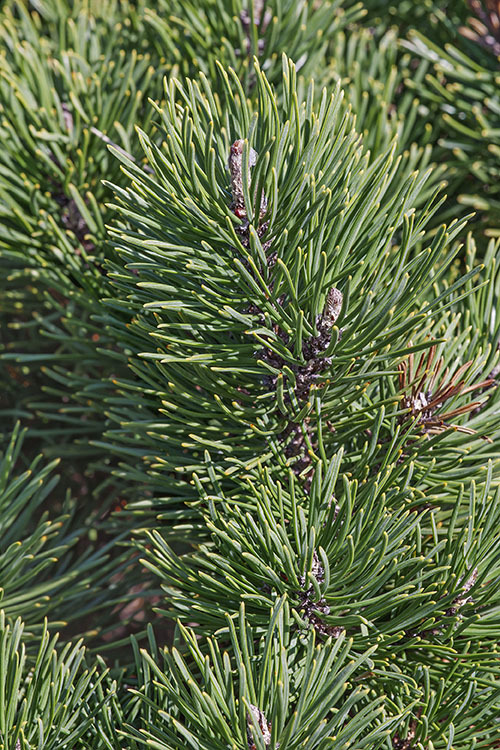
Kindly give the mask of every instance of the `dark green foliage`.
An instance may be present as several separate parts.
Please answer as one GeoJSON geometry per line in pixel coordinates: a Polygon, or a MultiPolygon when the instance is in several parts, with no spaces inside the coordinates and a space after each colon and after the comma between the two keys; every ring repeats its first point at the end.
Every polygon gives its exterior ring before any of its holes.
{"type": "Polygon", "coordinates": [[[240,0],[201,2],[197,0],[159,0],[156,10],[146,12],[146,19],[151,29],[151,39],[161,54],[166,54],[176,67],[176,71],[183,76],[190,76],[195,71],[204,73],[215,83],[218,63],[234,69],[240,80],[244,91],[248,94],[254,89],[256,81],[253,66],[254,56],[260,60],[262,68],[273,82],[280,82],[280,57],[284,52],[295,61],[303,76],[307,78],[323,66],[325,52],[331,39],[365,14],[362,3],[355,0],[329,0],[319,3],[312,3],[307,0],[275,0],[251,3],[240,0]]]}
{"type": "MultiPolygon", "coordinates": [[[[383,656],[406,647],[405,639],[415,631],[432,652],[433,628],[442,628],[444,640],[456,637],[455,626],[473,627],[476,611],[469,609],[470,622],[465,626],[464,611],[443,615],[453,606],[472,570],[476,571],[473,590],[480,591],[480,579],[497,568],[500,551],[493,537],[498,521],[498,502],[488,483],[483,487],[472,486],[468,497],[461,491],[454,499],[454,509],[445,526],[441,520],[445,515],[427,494],[426,502],[433,505],[425,513],[415,491],[376,491],[377,486],[356,488],[358,483],[338,474],[341,460],[334,460],[322,485],[314,479],[307,503],[292,474],[287,488],[274,484],[267,474],[260,482],[249,482],[245,502],[210,496],[206,521],[213,539],[190,556],[176,557],[157,532],[152,537],[153,544],[145,564],[174,586],[166,589],[167,602],[181,619],[194,617],[211,632],[223,624],[224,616],[217,605],[222,596],[237,602],[243,590],[249,620],[263,626],[267,621],[267,612],[275,597],[286,592],[297,614],[299,627],[306,627],[309,616],[320,630],[346,629],[360,648],[375,639],[383,656]],[[441,572],[440,594],[435,598],[436,575],[441,572]],[[422,580],[418,597],[413,592],[415,577],[422,580]],[[310,614],[316,601],[318,613],[310,614]]],[[[499,595],[490,585],[482,593],[481,610],[499,595]]]]}
{"type": "MultiPolygon", "coordinates": [[[[404,210],[423,183],[395,180],[389,155],[368,167],[335,97],[314,113],[312,92],[294,108],[294,67],[285,61],[282,105],[276,110],[265,78],[255,71],[261,93],[257,113],[248,110],[234,80],[226,79],[226,95],[215,104],[195,84],[166,86],[166,108],[160,112],[168,139],[163,151],[141,135],[155,178],[126,163],[132,186],[127,192],[115,188],[123,216],[134,228],[113,232],[123,267],[113,266],[110,274],[118,290],[131,290],[116,309],[129,308],[131,322],[122,333],[147,363],[133,370],[143,382],[152,414],[156,408],[168,418],[148,425],[141,444],[155,437],[159,445],[150,460],[154,474],[169,485],[196,469],[196,484],[207,506],[205,521],[211,539],[191,555],[176,556],[156,532],[144,563],[165,582],[167,611],[189,623],[194,617],[203,633],[223,632],[226,608],[234,612],[243,598],[249,623],[264,630],[276,596],[289,596],[297,636],[311,628],[326,638],[347,631],[359,650],[378,644],[374,664],[412,688],[415,700],[467,685],[467,709],[477,711],[475,674],[459,660],[477,636],[487,651],[495,648],[496,591],[488,577],[498,569],[498,495],[492,485],[492,466],[486,484],[476,490],[471,478],[483,480],[485,465],[498,454],[497,394],[489,374],[497,362],[498,328],[489,328],[498,295],[495,244],[489,249],[484,283],[473,266],[474,244],[469,245],[470,270],[455,281],[442,282],[459,247],[447,245],[461,226],[437,232],[427,246],[423,230],[433,202],[416,213],[404,210]],[[242,150],[242,198],[224,167],[232,145],[247,134],[242,150]],[[342,289],[341,303],[325,339],[325,296],[330,288],[342,289]],[[444,652],[456,661],[450,685],[431,666],[444,652]],[[461,320],[466,299],[468,315],[478,315],[483,337],[470,338],[470,323],[461,320]],[[330,359],[313,372],[306,354],[316,348],[330,359]],[[269,468],[245,488],[245,475],[258,464],[269,468]],[[286,190],[310,184],[291,204],[286,190]],[[330,465],[330,457],[341,447],[344,476],[337,482],[341,455],[330,465]],[[158,341],[158,351],[144,349],[152,337],[158,341]],[[364,215],[363,234],[357,237],[359,212],[364,215]],[[214,495],[206,484],[209,475],[217,488],[214,495]],[[257,154],[251,173],[249,163],[253,146],[257,154]]],[[[428,733],[428,716],[441,709],[428,697],[425,708],[412,713],[411,730],[416,737],[428,733]]],[[[450,714],[431,740],[438,746],[470,726],[450,714]]],[[[122,429],[108,435],[127,444],[145,423],[137,416],[127,438],[122,429]]],[[[131,380],[127,411],[144,403],[144,395],[131,380]]],[[[377,672],[369,681],[374,694],[385,695],[387,678],[377,672]]],[[[163,519],[183,520],[175,496],[163,519]]],[[[489,716],[498,697],[497,686],[483,696],[489,716]]],[[[402,705],[403,697],[390,682],[395,705],[402,705]]]]}
{"type": "MultiPolygon", "coordinates": [[[[465,50],[449,44],[441,48],[415,31],[411,37],[409,48],[432,62],[432,70],[426,77],[423,93],[427,99],[439,107],[442,124],[442,136],[439,142],[447,151],[448,168],[460,177],[458,199],[461,204],[475,208],[488,236],[500,236],[500,202],[499,195],[500,173],[500,74],[497,56],[491,50],[481,47],[479,34],[476,43],[468,42],[465,50]]],[[[498,31],[498,51],[500,54],[500,31],[498,31]]],[[[485,26],[484,36],[492,39],[485,26]]],[[[500,11],[497,16],[500,22],[500,11]]]]}
{"type": "Polygon", "coordinates": [[[57,652],[57,635],[51,637],[45,626],[40,636],[38,652],[31,658],[27,654],[27,646],[32,638],[29,633],[23,634],[23,623],[19,619],[12,625],[5,620],[4,612],[0,610],[0,749],[17,747],[23,750],[33,747],[42,747],[48,750],[60,750],[77,746],[92,747],[87,741],[92,734],[96,716],[102,708],[97,696],[99,685],[103,678],[94,668],[86,669],[84,660],[85,650],[81,643],[67,644],[57,652]]]}
{"type": "Polygon", "coordinates": [[[118,25],[112,12],[95,18],[83,10],[65,18],[43,7],[51,21],[42,23],[37,15],[27,13],[22,4],[14,4],[13,10],[6,8],[0,29],[4,52],[0,59],[0,136],[2,143],[0,158],[0,195],[3,232],[1,242],[6,289],[0,311],[9,315],[9,333],[5,346],[11,360],[24,367],[26,387],[14,411],[9,403],[8,415],[49,417],[52,423],[44,436],[101,433],[102,421],[88,406],[102,374],[114,366],[104,354],[104,349],[112,347],[101,328],[89,319],[107,283],[102,266],[106,254],[105,224],[109,219],[102,182],[103,176],[119,178],[119,165],[106,148],[109,140],[129,152],[137,151],[132,131],[138,118],[146,125],[152,109],[142,107],[148,93],[158,91],[161,73],[147,52],[128,48],[138,36],[133,24],[118,25]],[[45,365],[43,380],[49,375],[48,400],[40,404],[40,363],[45,365]],[[61,407],[58,397],[63,387],[78,404],[61,407]],[[19,331],[23,331],[21,355],[9,354],[19,350],[19,331]],[[96,350],[98,342],[104,348],[100,357],[96,350]]]}
{"type": "MultiPolygon", "coordinates": [[[[342,385],[344,400],[353,395],[371,368],[377,372],[377,337],[399,349],[408,337],[408,312],[416,311],[417,294],[430,282],[429,271],[443,252],[446,237],[442,232],[428,249],[413,257],[413,251],[432,206],[417,221],[404,219],[405,211],[425,182],[425,178],[394,179],[396,167],[389,152],[369,166],[349,117],[339,113],[340,96],[324,97],[318,113],[302,101],[294,111],[293,70],[286,63],[283,110],[273,112],[272,95],[262,74],[256,73],[262,91],[261,104],[255,115],[229,82],[218,112],[195,84],[193,104],[187,103],[187,93],[173,82],[169,88],[170,105],[161,112],[165,131],[177,135],[165,143],[166,155],[143,136],[144,147],[157,173],[156,179],[126,164],[135,185],[129,192],[114,190],[134,230],[116,232],[116,249],[128,268],[110,273],[118,289],[135,287],[135,293],[122,301],[118,310],[128,309],[129,323],[123,333],[146,361],[133,367],[146,384],[167,383],[167,391],[157,396],[169,418],[155,429],[172,431],[169,453],[179,444],[168,465],[183,464],[182,449],[199,445],[223,451],[225,434],[231,443],[231,457],[238,457],[235,432],[239,443],[281,433],[290,418],[314,414],[314,400],[305,405],[293,392],[293,371],[299,375],[307,362],[297,347],[318,335],[317,324],[329,287],[349,284],[350,302],[339,319],[344,335],[327,350],[338,368],[335,377],[314,378],[326,402],[330,394],[333,408],[335,386],[324,388],[330,380],[342,385]],[[248,133],[259,156],[248,195],[265,193],[269,205],[256,230],[246,235],[237,234],[226,167],[230,144],[248,133]],[[181,402],[196,404],[199,416],[191,409],[191,440],[187,442],[185,417],[178,423],[174,415],[181,402]],[[388,250],[385,274],[379,273],[380,248],[389,248],[398,231],[403,231],[403,249],[397,254],[388,250]],[[190,153],[203,164],[209,179],[202,180],[190,167],[190,153]],[[301,333],[300,343],[289,347],[284,340],[295,329],[301,333]],[[262,245],[269,245],[277,259],[271,270],[262,245]],[[185,287],[177,284],[186,267],[193,272],[185,287]],[[271,352],[283,361],[282,370],[270,364],[271,352]],[[360,339],[357,329],[361,322],[371,333],[360,339]],[[146,349],[156,339],[160,351],[146,349]],[[183,191],[179,192],[178,174],[183,174],[183,191]],[[165,215],[175,231],[164,229],[165,215]],[[300,195],[295,196],[297,182],[303,185],[300,195]],[[206,346],[199,334],[210,334],[206,346]],[[392,341],[385,329],[390,319],[392,341]],[[360,214],[367,234],[361,235],[360,214]],[[231,113],[224,122],[222,111],[231,113]],[[404,306],[395,304],[404,296],[404,306]]],[[[134,398],[132,393],[126,408],[130,416],[134,398]]],[[[242,444],[241,456],[249,454],[242,444]]]]}
{"type": "MultiPolygon", "coordinates": [[[[166,489],[175,475],[197,471],[205,464],[204,448],[231,473],[241,461],[249,467],[256,460],[283,463],[282,454],[298,467],[312,449],[322,459],[341,447],[358,468],[367,433],[376,427],[369,456],[389,444],[396,453],[406,441],[407,463],[429,449],[428,441],[410,442],[402,412],[398,365],[409,353],[437,345],[435,370],[441,357],[453,374],[468,360],[463,387],[484,381],[495,364],[496,331],[486,352],[478,339],[464,339],[464,349],[457,358],[457,338],[449,347],[450,333],[460,325],[457,305],[467,280],[478,279],[474,268],[450,286],[436,287],[460,247],[447,245],[463,225],[456,221],[447,233],[442,229],[425,243],[424,227],[438,205],[431,197],[419,215],[407,210],[425,189],[425,177],[399,175],[391,151],[371,164],[362,152],[348,115],[341,115],[339,94],[321,104],[319,112],[307,108],[313,93],[294,110],[292,93],[294,69],[285,64],[284,109],[273,111],[272,96],[260,71],[256,75],[263,94],[256,114],[245,105],[227,77],[227,91],[218,112],[194,83],[192,104],[183,89],[172,83],[168,90],[170,103],[161,113],[165,131],[177,136],[164,143],[169,155],[141,136],[156,178],[127,163],[126,171],[134,181],[129,191],[115,189],[123,215],[135,228],[113,232],[124,268],[112,267],[111,275],[119,294],[107,304],[132,322],[121,325],[123,339],[139,355],[132,368],[138,380],[121,380],[122,400],[113,399],[110,415],[121,426],[109,435],[123,444],[122,452],[147,457],[155,472],[164,475],[166,489]],[[267,212],[256,221],[256,229],[239,230],[231,209],[230,179],[225,166],[231,142],[245,135],[246,128],[259,155],[248,195],[267,195],[267,212]],[[338,286],[344,293],[344,305],[323,355],[325,364],[310,374],[310,347],[321,339],[319,326],[327,290],[338,286]],[[188,154],[194,154],[210,177],[203,180],[190,168],[188,154]],[[314,449],[308,432],[317,423],[324,425],[314,449]],[[311,186],[291,200],[296,183],[311,186]],[[232,113],[224,123],[221,118],[223,105],[232,113]],[[178,175],[183,173],[183,193],[179,192],[178,175]],[[269,452],[262,454],[262,439],[266,440],[269,452]],[[139,435],[141,449],[131,447],[139,435]],[[334,433],[325,428],[329,421],[335,426],[334,433]],[[145,407],[155,422],[145,419],[145,407]]],[[[460,434],[436,446],[441,477],[450,460],[456,465],[456,446],[471,439],[460,434]]],[[[494,426],[496,395],[471,426],[481,434],[494,426]]],[[[494,295],[489,294],[485,316],[490,319],[499,284],[493,276],[494,295]]],[[[442,412],[465,405],[455,394],[442,412]]],[[[426,474],[428,459],[416,464],[426,474]]],[[[489,255],[493,275],[496,250],[489,255]]]]}
{"type": "MultiPolygon", "coordinates": [[[[330,86],[339,79],[345,95],[345,100],[356,115],[356,129],[363,135],[363,144],[375,157],[388,147],[397,135],[396,145],[397,153],[404,153],[408,171],[413,168],[426,169],[432,154],[433,123],[428,109],[422,106],[417,94],[408,90],[407,83],[411,80],[417,89],[426,71],[426,65],[415,66],[415,62],[409,54],[400,55],[398,51],[398,38],[394,29],[384,31],[362,28],[354,32],[337,34],[330,44],[327,54],[329,62],[322,83],[330,86]]],[[[436,166],[432,174],[433,183],[437,183],[442,169],[436,166]]]]}
{"type": "MultiPolygon", "coordinates": [[[[289,488],[260,481],[249,483],[245,502],[209,496],[207,522],[213,541],[190,555],[178,559],[156,533],[146,563],[163,581],[168,611],[188,622],[195,618],[203,632],[223,632],[225,619],[220,602],[234,612],[243,598],[247,620],[265,632],[268,620],[267,608],[280,596],[287,595],[292,607],[291,631],[299,638],[313,627],[323,638],[350,635],[358,652],[377,644],[372,660],[375,665],[362,681],[374,697],[389,692],[396,705],[402,708],[409,697],[417,701],[418,711],[411,721],[416,735],[424,738],[437,712],[445,720],[430,733],[436,747],[446,746],[447,739],[455,734],[469,736],[472,718],[480,709],[490,723],[500,696],[500,684],[490,683],[479,689],[477,669],[485,670],[480,650],[471,649],[471,640],[479,639],[486,653],[497,654],[498,590],[491,573],[498,570],[500,550],[498,543],[499,497],[490,495],[489,485],[456,495],[451,515],[434,504],[426,513],[408,489],[397,496],[394,490],[374,496],[376,484],[356,492],[356,482],[336,481],[340,461],[335,461],[322,485],[313,481],[309,502],[304,501],[291,475],[289,488]],[[448,695],[464,701],[460,711],[450,712],[448,695]],[[448,675],[441,662],[444,654],[452,669],[448,675]],[[387,501],[394,510],[388,512],[387,501]]],[[[487,667],[479,681],[486,679],[487,667]]]]}
{"type": "Polygon", "coordinates": [[[370,651],[357,656],[350,654],[351,645],[342,638],[317,645],[312,632],[299,643],[290,630],[290,613],[282,598],[268,617],[269,627],[259,640],[245,624],[245,608],[241,607],[238,619],[226,616],[228,636],[234,657],[221,650],[215,637],[202,648],[192,631],[181,629],[187,649],[184,656],[175,649],[165,653],[163,669],[145,653],[144,658],[156,680],[168,710],[159,711],[146,732],[129,734],[143,745],[172,749],[182,745],[210,750],[251,746],[252,740],[258,748],[278,745],[282,748],[340,748],[353,743],[359,748],[380,748],[396,718],[387,714],[380,700],[367,701],[368,691],[363,684],[353,686],[349,681],[358,670],[371,667],[370,651]],[[324,721],[325,708],[331,717],[324,721]],[[346,696],[347,687],[355,688],[346,696]]]}
{"type": "Polygon", "coordinates": [[[446,2],[195,0],[188,2],[105,0],[5,0],[0,15],[0,749],[191,750],[470,750],[496,747],[500,739],[499,615],[500,611],[499,368],[498,113],[497,0],[446,2]]]}
{"type": "Polygon", "coordinates": [[[431,33],[436,36],[443,32],[443,25],[450,33],[459,23],[464,21],[468,11],[467,0],[422,0],[416,3],[411,0],[400,0],[396,2],[389,0],[367,0],[364,4],[367,11],[367,18],[370,22],[384,25],[391,24],[399,27],[401,31],[416,27],[431,33]]]}
{"type": "Polygon", "coordinates": [[[88,629],[87,637],[92,638],[116,628],[117,616],[130,596],[131,577],[140,582],[133,568],[131,551],[124,538],[111,534],[99,517],[105,509],[104,503],[96,512],[85,515],[68,492],[58,491],[58,477],[53,473],[60,460],[56,460],[44,466],[40,455],[24,468],[22,450],[23,436],[17,425],[1,459],[0,466],[0,603],[5,614],[12,619],[19,617],[33,630],[41,629],[45,616],[62,629],[69,627],[71,632],[88,629]],[[99,612],[99,626],[94,618],[99,612]]]}

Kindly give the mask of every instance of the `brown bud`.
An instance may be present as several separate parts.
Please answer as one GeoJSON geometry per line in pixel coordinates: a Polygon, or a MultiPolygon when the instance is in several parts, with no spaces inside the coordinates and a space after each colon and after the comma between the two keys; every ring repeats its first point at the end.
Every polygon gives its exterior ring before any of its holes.
{"type": "MultiPolygon", "coordinates": [[[[244,141],[240,139],[235,141],[231,146],[228,163],[231,179],[231,190],[233,199],[232,208],[236,216],[243,219],[246,218],[246,213],[243,188],[243,149],[244,141]]],[[[250,148],[248,161],[249,169],[256,165],[258,153],[252,148],[250,148]]],[[[262,218],[267,208],[267,200],[263,193],[261,197],[260,215],[262,218]]],[[[250,173],[247,177],[248,187],[250,190],[250,173]]]]}
{"type": "Polygon", "coordinates": [[[446,613],[449,616],[453,616],[457,614],[464,605],[474,601],[471,596],[465,596],[474,585],[476,581],[478,572],[477,568],[474,568],[471,574],[462,586],[462,590],[465,595],[460,595],[454,599],[451,606],[446,613]]]}
{"type": "Polygon", "coordinates": [[[472,587],[475,583],[477,579],[478,569],[474,568],[471,574],[462,587],[463,591],[467,593],[472,587]]]}
{"type": "MultiPolygon", "coordinates": [[[[315,549],[313,555],[311,572],[318,582],[318,583],[322,583],[324,580],[324,570],[319,557],[315,549]]],[[[307,576],[305,574],[299,578],[302,586],[306,585],[307,576]]]]}
{"type": "Polygon", "coordinates": [[[322,317],[323,323],[327,325],[327,327],[332,327],[335,323],[340,314],[343,301],[343,295],[337,288],[333,287],[328,292],[322,317]]]}
{"type": "MultiPolygon", "coordinates": [[[[242,218],[246,215],[243,188],[243,140],[237,140],[231,145],[228,165],[231,177],[231,188],[233,199],[233,209],[236,214],[242,218]]],[[[249,168],[255,165],[257,156],[256,152],[251,148],[249,152],[249,168]]],[[[248,175],[248,182],[250,182],[250,175],[248,175]]]]}
{"type": "Polygon", "coordinates": [[[254,727],[252,722],[252,718],[258,725],[261,731],[263,740],[266,747],[270,746],[271,740],[271,725],[267,720],[263,712],[257,707],[251,704],[250,705],[250,713],[248,716],[248,729],[247,727],[248,744],[249,750],[253,750],[257,747],[254,741],[254,727]]]}

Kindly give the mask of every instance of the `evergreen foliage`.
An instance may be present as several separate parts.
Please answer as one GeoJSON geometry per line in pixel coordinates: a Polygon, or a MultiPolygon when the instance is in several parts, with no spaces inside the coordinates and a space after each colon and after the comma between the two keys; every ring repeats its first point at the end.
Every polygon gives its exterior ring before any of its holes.
{"type": "MultiPolygon", "coordinates": [[[[13,619],[21,617],[32,630],[43,626],[44,618],[48,617],[62,629],[70,623],[81,628],[91,613],[99,612],[99,625],[93,618],[91,630],[105,631],[106,626],[116,627],[116,613],[110,618],[112,607],[120,603],[120,587],[114,578],[122,579],[126,569],[130,577],[130,554],[123,553],[123,541],[116,534],[106,542],[105,526],[94,513],[83,520],[81,511],[67,492],[61,496],[56,493],[58,478],[54,473],[58,458],[43,467],[41,455],[34,459],[24,471],[15,471],[21,462],[23,437],[17,425],[0,463],[0,603],[6,616],[13,619]]],[[[95,636],[97,632],[87,632],[88,639],[95,636]]]]}
{"type": "Polygon", "coordinates": [[[130,734],[143,744],[160,748],[176,747],[183,742],[192,747],[217,748],[253,746],[261,748],[277,745],[293,748],[318,748],[327,743],[330,748],[339,748],[354,743],[360,748],[381,746],[395,720],[386,716],[380,700],[367,700],[367,689],[358,685],[346,695],[349,679],[361,668],[370,665],[370,651],[348,659],[351,645],[342,638],[317,644],[311,631],[298,648],[290,630],[290,613],[282,598],[271,612],[268,629],[259,640],[246,624],[242,605],[237,627],[227,616],[233,659],[221,649],[216,638],[209,641],[207,655],[192,631],[180,630],[187,647],[184,655],[175,649],[164,654],[164,670],[146,654],[145,658],[158,682],[159,691],[171,705],[166,715],[155,707],[157,718],[145,732],[130,734]],[[196,679],[199,671],[202,675],[199,686],[196,679]],[[303,649],[304,658],[295,658],[303,649]]]}
{"type": "Polygon", "coordinates": [[[39,637],[39,645],[36,653],[30,660],[28,653],[30,634],[25,634],[21,619],[12,624],[5,620],[5,613],[0,611],[0,656],[1,660],[0,683],[0,743],[2,748],[22,748],[41,747],[53,750],[60,747],[87,746],[85,738],[91,731],[101,707],[97,691],[103,676],[97,673],[96,668],[86,669],[84,662],[85,650],[80,642],[72,646],[69,642],[57,652],[57,636],[51,637],[45,626],[39,637]]]}
{"type": "Polygon", "coordinates": [[[442,119],[442,132],[441,145],[448,150],[447,158],[451,169],[460,176],[458,202],[475,209],[484,223],[486,234],[490,236],[499,236],[500,208],[498,189],[500,178],[500,142],[498,137],[500,120],[500,77],[498,63],[500,52],[500,5],[494,0],[483,2],[470,3],[477,16],[468,17],[467,24],[461,27],[462,37],[471,41],[462,44],[462,49],[450,42],[442,47],[415,31],[409,44],[410,49],[433,63],[432,70],[426,77],[425,96],[438,105],[442,119]]]}
{"type": "Polygon", "coordinates": [[[168,1],[6,0],[0,7],[0,374],[0,749],[315,750],[468,750],[500,746],[499,614],[500,610],[500,393],[498,101],[500,7],[497,0],[411,3],[214,0],[168,1]]]}

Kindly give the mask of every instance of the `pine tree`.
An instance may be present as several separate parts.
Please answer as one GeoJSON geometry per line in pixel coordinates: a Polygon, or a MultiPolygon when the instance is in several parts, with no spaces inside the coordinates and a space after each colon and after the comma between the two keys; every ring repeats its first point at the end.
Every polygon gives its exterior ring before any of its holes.
{"type": "MultiPolygon", "coordinates": [[[[494,172],[494,127],[487,149],[478,134],[484,116],[462,104],[471,92],[443,86],[446,34],[483,52],[477,24],[460,29],[469,9],[424,3],[414,18],[410,4],[281,2],[100,3],[49,0],[28,4],[9,0],[0,11],[0,134],[0,242],[3,381],[0,480],[0,748],[264,750],[372,750],[466,750],[495,747],[500,740],[498,655],[500,544],[499,440],[499,260],[494,197],[483,204],[473,195],[494,172]],[[456,108],[455,128],[466,139],[450,159],[444,133],[450,98],[456,108]],[[464,203],[482,209],[480,226],[462,212],[464,203]],[[461,110],[477,117],[462,127],[461,110]]],[[[469,81],[466,66],[479,67],[456,48],[456,80],[469,81]]],[[[496,75],[492,57],[477,77],[490,91],[496,75]]]]}

